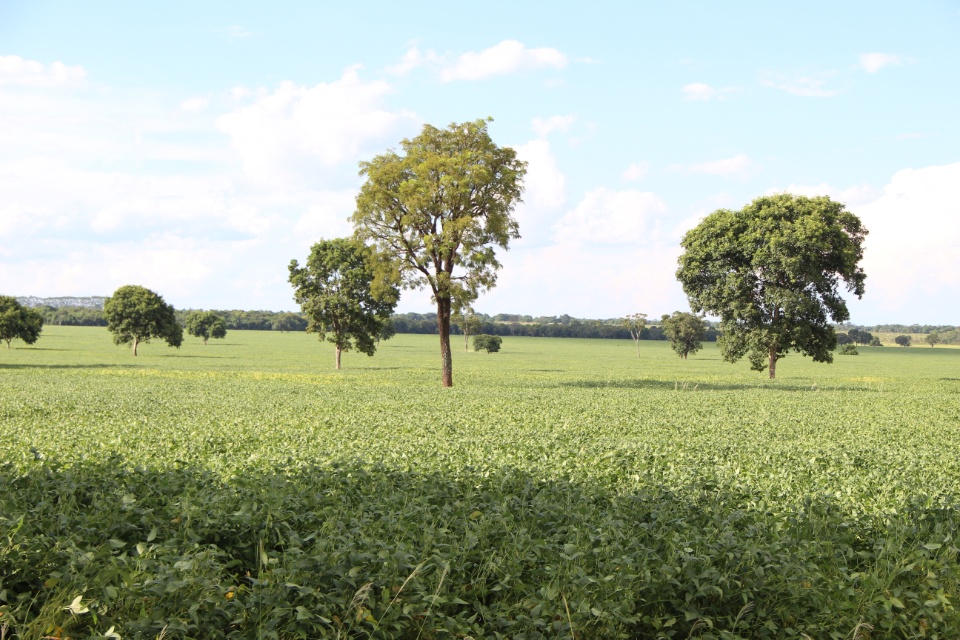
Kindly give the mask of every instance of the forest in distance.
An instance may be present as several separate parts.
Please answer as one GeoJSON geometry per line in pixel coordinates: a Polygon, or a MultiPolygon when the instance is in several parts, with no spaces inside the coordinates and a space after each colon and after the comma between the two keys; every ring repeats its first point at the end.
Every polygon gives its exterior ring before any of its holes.
{"type": "MultiPolygon", "coordinates": [[[[631,339],[630,331],[623,325],[623,318],[592,319],[575,317],[565,314],[557,316],[539,316],[503,313],[493,314],[475,313],[481,322],[480,333],[503,336],[631,339]]],[[[30,296],[17,297],[21,304],[32,307],[43,315],[45,324],[61,326],[106,326],[107,322],[102,313],[103,304],[106,298],[101,296],[58,298],[45,298],[30,296]]],[[[213,310],[226,321],[227,330],[253,330],[304,331],[308,323],[302,313],[262,310],[213,310]]],[[[838,332],[861,331],[921,335],[938,332],[941,344],[960,344],[960,327],[954,325],[898,324],[862,325],[844,322],[835,326],[838,332]]],[[[391,317],[396,333],[421,334],[437,334],[436,313],[398,313],[391,317]]],[[[640,340],[666,340],[658,317],[652,316],[641,333],[640,340]]],[[[716,323],[707,321],[707,341],[715,341],[718,334],[716,323]]],[[[176,310],[181,325],[193,309],[176,310]]],[[[454,334],[462,335],[460,328],[455,324],[451,329],[454,334]]]]}

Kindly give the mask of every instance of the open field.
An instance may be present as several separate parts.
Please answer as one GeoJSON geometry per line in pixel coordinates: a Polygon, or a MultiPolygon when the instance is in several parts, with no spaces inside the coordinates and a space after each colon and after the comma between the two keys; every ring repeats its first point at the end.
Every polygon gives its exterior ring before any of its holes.
{"type": "Polygon", "coordinates": [[[181,350],[143,344],[139,358],[112,344],[105,328],[48,327],[34,348],[0,349],[0,618],[7,638],[90,637],[113,631],[128,638],[506,637],[515,638],[874,638],[960,638],[960,550],[960,349],[868,347],[826,366],[793,355],[778,363],[779,381],[721,361],[714,345],[683,362],[662,342],[642,342],[640,359],[632,342],[506,337],[500,354],[465,353],[454,336],[454,389],[440,389],[437,336],[396,336],[372,358],[347,352],[342,372],[334,372],[332,349],[303,334],[234,331],[207,346],[190,337],[181,350]]]}

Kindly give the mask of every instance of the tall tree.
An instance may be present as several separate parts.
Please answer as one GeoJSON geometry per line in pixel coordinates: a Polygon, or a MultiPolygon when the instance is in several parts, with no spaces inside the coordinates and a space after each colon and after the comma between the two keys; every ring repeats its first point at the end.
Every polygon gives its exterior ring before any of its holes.
{"type": "Polygon", "coordinates": [[[933,330],[925,337],[925,341],[932,347],[941,342],[941,337],[938,331],[933,330]]]}
{"type": "Polygon", "coordinates": [[[38,311],[22,305],[15,297],[7,296],[0,296],[0,340],[6,342],[8,350],[13,339],[19,339],[29,345],[34,344],[38,339],[42,330],[43,322],[43,315],[38,311]]]}
{"type": "Polygon", "coordinates": [[[314,244],[304,266],[293,260],[289,266],[289,281],[294,288],[294,297],[308,319],[307,332],[316,333],[321,340],[325,339],[335,345],[335,369],[341,369],[341,353],[354,348],[370,356],[374,354],[379,340],[390,322],[390,316],[399,298],[399,293],[388,265],[378,260],[374,249],[354,239],[341,238],[330,240],[322,240],[314,244]]]}
{"type": "Polygon", "coordinates": [[[104,302],[104,315],[108,323],[108,329],[113,335],[114,344],[132,344],[133,355],[137,357],[137,348],[140,343],[147,343],[153,338],[163,339],[170,346],[179,348],[182,344],[183,328],[177,323],[173,306],[166,303],[161,296],[147,288],[135,285],[126,285],[119,288],[104,302]]]}
{"type": "Polygon", "coordinates": [[[701,317],[690,313],[677,311],[670,315],[663,315],[661,321],[664,333],[671,342],[672,349],[683,359],[687,359],[689,354],[694,354],[702,348],[702,342],[706,336],[706,325],[701,317]]]}
{"type": "Polygon", "coordinates": [[[454,314],[453,321],[460,329],[464,337],[464,352],[468,351],[469,342],[469,336],[477,334],[481,327],[481,320],[476,315],[472,308],[468,307],[454,314]]]}
{"type": "Polygon", "coordinates": [[[636,344],[638,357],[640,357],[640,343],[641,335],[646,326],[647,313],[635,313],[625,317],[623,321],[624,326],[627,328],[636,344]]]}
{"type": "Polygon", "coordinates": [[[185,321],[185,327],[190,335],[201,338],[205,346],[210,338],[219,339],[225,338],[227,331],[226,321],[216,313],[212,311],[194,311],[189,314],[185,321]]]}
{"type": "Polygon", "coordinates": [[[520,201],[526,166],[510,147],[499,147],[491,140],[487,128],[488,120],[476,120],[439,129],[426,124],[419,136],[401,141],[403,156],[392,150],[360,164],[360,175],[367,178],[357,198],[357,209],[352,218],[358,238],[368,241],[394,260],[406,289],[429,288],[437,305],[437,322],[441,351],[442,385],[448,387],[453,385],[450,328],[452,312],[469,306],[484,291],[495,286],[497,270],[501,267],[493,248],[507,249],[511,239],[519,238],[518,224],[511,214],[520,201]]]}
{"type": "Polygon", "coordinates": [[[746,355],[755,371],[768,367],[770,379],[776,378],[776,362],[792,349],[812,357],[815,362],[832,362],[832,351],[836,346],[836,334],[829,321],[845,322],[850,316],[839,290],[841,280],[857,298],[863,297],[865,275],[859,264],[863,254],[862,244],[867,232],[858,217],[827,197],[810,198],[786,193],[758,198],[738,212],[723,209],[713,212],[683,238],[678,277],[694,311],[721,317],[722,336],[718,341],[724,358],[732,363],[746,355]]]}

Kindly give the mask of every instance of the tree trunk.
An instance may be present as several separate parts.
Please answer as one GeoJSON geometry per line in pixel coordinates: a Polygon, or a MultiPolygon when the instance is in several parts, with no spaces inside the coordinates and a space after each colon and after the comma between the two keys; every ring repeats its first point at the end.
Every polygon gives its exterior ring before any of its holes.
{"type": "Polygon", "coordinates": [[[133,337],[133,354],[135,358],[137,355],[137,349],[139,341],[137,337],[133,337]]]}
{"type": "Polygon", "coordinates": [[[776,375],[777,349],[777,344],[772,344],[769,348],[769,379],[775,379],[776,375]]]}
{"type": "Polygon", "coordinates": [[[442,372],[442,387],[453,387],[452,374],[452,357],[450,345],[451,301],[449,297],[444,298],[437,296],[437,318],[440,341],[442,372]]]}
{"type": "Polygon", "coordinates": [[[336,346],[335,351],[336,369],[339,370],[341,369],[341,350],[340,346],[336,346]]]}
{"type": "Polygon", "coordinates": [[[464,331],[464,349],[465,353],[468,352],[468,340],[469,336],[468,332],[464,331]]]}
{"type": "Polygon", "coordinates": [[[206,345],[207,345],[208,340],[207,338],[203,338],[203,344],[206,345]]]}

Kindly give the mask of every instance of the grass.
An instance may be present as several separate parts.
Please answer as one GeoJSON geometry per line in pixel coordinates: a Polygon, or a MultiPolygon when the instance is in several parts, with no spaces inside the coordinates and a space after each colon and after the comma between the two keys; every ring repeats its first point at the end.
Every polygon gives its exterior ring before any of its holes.
{"type": "Polygon", "coordinates": [[[507,338],[500,354],[455,352],[455,388],[440,389],[437,337],[402,335],[382,344],[375,358],[345,353],[343,371],[333,371],[333,351],[309,335],[238,331],[208,345],[190,339],[180,351],[149,343],[135,359],[101,328],[48,327],[37,346],[0,352],[0,623],[8,621],[8,637],[91,636],[113,628],[125,638],[181,637],[503,637],[827,638],[866,637],[948,637],[960,624],[956,609],[960,481],[960,351],[936,348],[864,348],[827,366],[793,355],[778,364],[779,380],[722,362],[713,344],[686,362],[674,357],[665,342],[643,342],[639,359],[631,341],[507,338]],[[80,594],[89,611],[78,614],[65,608],[80,594]]]}

